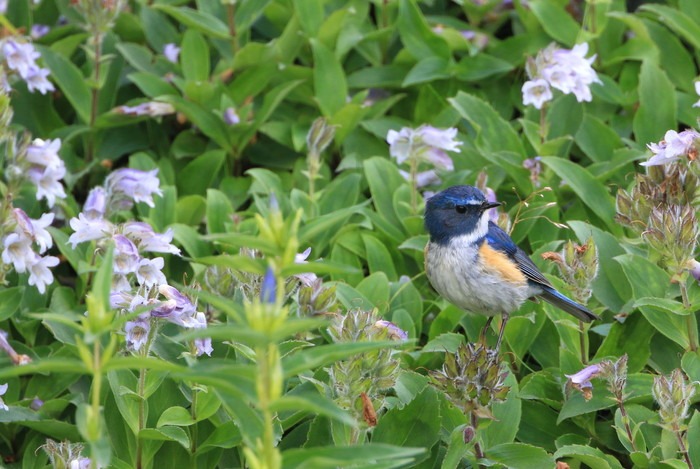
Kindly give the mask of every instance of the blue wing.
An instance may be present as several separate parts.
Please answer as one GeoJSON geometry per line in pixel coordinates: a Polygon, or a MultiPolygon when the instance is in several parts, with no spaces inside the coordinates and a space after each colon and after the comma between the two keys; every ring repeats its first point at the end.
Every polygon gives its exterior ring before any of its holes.
{"type": "Polygon", "coordinates": [[[551,287],[551,283],[548,281],[526,253],[515,244],[508,234],[495,224],[489,221],[489,228],[486,237],[486,242],[488,242],[489,246],[509,256],[515,263],[528,280],[542,286],[546,286],[551,287]]]}

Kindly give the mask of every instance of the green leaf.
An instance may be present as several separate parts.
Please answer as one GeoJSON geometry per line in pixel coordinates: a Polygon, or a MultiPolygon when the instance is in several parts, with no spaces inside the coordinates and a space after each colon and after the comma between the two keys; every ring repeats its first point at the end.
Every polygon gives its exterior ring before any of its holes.
{"type": "Polygon", "coordinates": [[[318,40],[312,38],[311,43],[313,53],[314,63],[313,71],[314,81],[315,98],[324,116],[331,117],[345,106],[348,93],[347,85],[343,68],[339,61],[331,50],[318,40]]]}
{"type": "Polygon", "coordinates": [[[212,186],[215,180],[220,177],[220,171],[225,161],[226,155],[223,150],[210,150],[198,156],[185,166],[178,176],[178,191],[180,195],[185,195],[194,194],[205,195],[208,188],[212,186]]]}
{"type": "Polygon", "coordinates": [[[636,141],[643,144],[662,140],[665,130],[677,128],[676,111],[676,99],[675,88],[663,70],[649,60],[645,60],[642,64],[639,76],[639,106],[634,116],[633,127],[636,141]]]}
{"type": "Polygon", "coordinates": [[[285,378],[291,377],[303,372],[314,369],[345,358],[349,356],[386,348],[396,348],[401,346],[402,344],[395,341],[378,341],[372,342],[334,343],[335,344],[322,345],[304,349],[286,357],[282,360],[284,373],[285,378]]]}
{"type": "Polygon", "coordinates": [[[614,200],[610,195],[605,185],[593,177],[585,168],[566,159],[554,157],[542,157],[541,161],[555,172],[560,178],[566,182],[581,200],[586,205],[604,222],[613,233],[620,232],[620,228],[614,219],[616,213],[614,200]]]}
{"type": "Polygon", "coordinates": [[[620,264],[632,288],[633,294],[633,299],[637,300],[643,298],[651,297],[660,298],[664,298],[669,287],[670,283],[670,276],[662,269],[647,259],[637,255],[631,254],[625,254],[614,257],[614,260],[620,264]]]}
{"type": "Polygon", "coordinates": [[[369,234],[363,234],[362,236],[365,246],[368,266],[371,273],[375,273],[384,272],[389,279],[393,281],[398,280],[398,275],[389,251],[385,245],[374,236],[369,234]]]}
{"type": "Polygon", "coordinates": [[[659,19],[672,30],[692,45],[693,48],[700,49],[700,25],[694,21],[692,17],[686,13],[670,6],[662,5],[654,5],[649,4],[640,6],[640,10],[649,11],[659,16],[659,19]]]}
{"type": "Polygon", "coordinates": [[[187,7],[177,7],[160,3],[153,5],[153,8],[160,10],[172,17],[184,25],[207,34],[213,37],[223,39],[228,39],[230,35],[229,29],[226,24],[219,19],[207,13],[187,7]]]}
{"type": "Polygon", "coordinates": [[[384,272],[380,271],[372,274],[363,279],[356,287],[357,291],[364,295],[376,307],[381,311],[387,308],[389,301],[389,295],[390,291],[389,282],[387,276],[384,272]]]}
{"type": "Polygon", "coordinates": [[[349,467],[360,469],[391,468],[406,467],[419,456],[425,454],[425,448],[404,448],[390,445],[373,443],[367,443],[362,445],[334,446],[290,449],[283,452],[283,465],[284,469],[308,468],[322,469],[326,468],[349,467]]]}
{"type": "Polygon", "coordinates": [[[556,2],[549,0],[532,0],[527,4],[538,20],[540,24],[543,28],[551,37],[569,47],[573,47],[576,43],[580,29],[580,25],[575,21],[569,12],[565,10],[564,5],[560,2],[556,2]]]}
{"type": "Polygon", "coordinates": [[[384,219],[387,223],[395,227],[401,226],[401,223],[394,209],[393,200],[393,193],[406,182],[401,176],[396,166],[390,161],[385,158],[377,157],[366,160],[363,164],[365,177],[369,186],[373,204],[380,217],[384,219]]]}
{"type": "Polygon", "coordinates": [[[233,213],[233,208],[231,203],[226,194],[216,189],[207,189],[206,194],[206,215],[207,233],[227,233],[227,224],[231,222],[231,217],[233,213]]]}
{"type": "Polygon", "coordinates": [[[188,426],[194,424],[195,421],[188,410],[180,406],[173,406],[166,409],[160,416],[156,425],[159,428],[167,425],[176,426],[188,426]]]}
{"type": "Polygon", "coordinates": [[[554,457],[557,459],[566,457],[575,459],[590,467],[594,467],[604,469],[621,469],[624,467],[613,456],[604,454],[600,449],[589,446],[577,445],[568,445],[560,448],[555,452],[554,457]]]}
{"type": "Polygon", "coordinates": [[[495,461],[509,467],[516,467],[519,469],[538,469],[555,466],[555,460],[544,449],[526,444],[522,443],[507,443],[488,448],[485,452],[488,459],[495,461]]]}
{"type": "Polygon", "coordinates": [[[437,393],[433,387],[427,387],[412,400],[412,401],[402,408],[393,408],[380,417],[377,425],[373,431],[372,443],[388,443],[403,447],[408,446],[423,447],[427,449],[431,448],[439,439],[440,421],[441,423],[439,404],[437,393]]]}
{"type": "Polygon", "coordinates": [[[89,123],[91,114],[91,94],[85,78],[79,69],[65,57],[49,49],[42,47],[38,47],[44,62],[51,71],[51,77],[56,83],[68,100],[73,108],[84,123],[89,123]]]}
{"type": "Polygon", "coordinates": [[[451,51],[446,41],[431,29],[422,13],[414,0],[400,0],[399,5],[399,14],[397,22],[397,28],[403,44],[406,50],[418,60],[432,57],[440,58],[447,61],[451,59],[451,51]]]}
{"type": "Polygon", "coordinates": [[[688,443],[688,454],[693,465],[693,467],[700,467],[700,447],[697,443],[700,439],[700,412],[695,409],[688,425],[686,436],[688,443]]]}
{"type": "Polygon", "coordinates": [[[184,78],[188,81],[205,81],[209,80],[210,72],[210,57],[209,46],[203,35],[194,29],[190,29],[185,32],[182,42],[180,57],[181,66],[184,78]]]}
{"type": "Polygon", "coordinates": [[[184,449],[189,449],[190,445],[190,441],[188,435],[182,428],[174,426],[164,426],[156,429],[152,428],[142,429],[138,434],[138,438],[144,440],[167,441],[173,441],[179,443],[184,449]]]}
{"type": "Polygon", "coordinates": [[[509,122],[504,119],[489,103],[476,96],[459,91],[455,97],[448,100],[453,107],[457,110],[461,117],[465,119],[473,126],[477,135],[476,144],[483,152],[491,152],[508,151],[516,153],[522,157],[526,158],[526,152],[518,135],[509,122]]]}
{"type": "Polygon", "coordinates": [[[406,87],[422,83],[449,78],[451,74],[451,65],[449,61],[439,57],[427,57],[420,60],[410,71],[406,76],[402,84],[402,87],[406,87]]]}
{"type": "Polygon", "coordinates": [[[496,75],[501,75],[513,70],[514,66],[510,63],[498,58],[482,52],[474,56],[464,56],[454,68],[454,74],[457,79],[468,82],[477,82],[496,75]]]}
{"type": "Polygon", "coordinates": [[[325,397],[318,394],[313,394],[301,395],[297,393],[293,395],[285,395],[274,401],[271,405],[271,411],[303,411],[328,417],[351,426],[355,426],[357,424],[352,416],[345,411],[339,408],[335,402],[325,397]]]}
{"type": "Polygon", "coordinates": [[[15,287],[10,287],[0,291],[0,321],[3,321],[11,317],[18,309],[24,293],[24,287],[20,286],[15,287]]]}
{"type": "Polygon", "coordinates": [[[315,38],[324,20],[324,5],[322,0],[294,0],[294,9],[297,17],[306,35],[311,38],[315,38]]]}

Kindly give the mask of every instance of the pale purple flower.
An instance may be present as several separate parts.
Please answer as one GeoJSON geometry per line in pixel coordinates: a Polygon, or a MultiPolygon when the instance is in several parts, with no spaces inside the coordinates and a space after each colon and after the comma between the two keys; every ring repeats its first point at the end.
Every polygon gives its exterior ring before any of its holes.
{"type": "Polygon", "coordinates": [[[699,261],[693,259],[693,260],[689,261],[687,268],[696,281],[700,282],[700,262],[697,262],[699,261]]]}
{"type": "Polygon", "coordinates": [[[387,335],[390,339],[395,340],[408,340],[408,334],[397,326],[391,322],[386,320],[379,320],[373,325],[378,328],[387,330],[387,335]]]}
{"type": "Polygon", "coordinates": [[[27,149],[26,156],[27,161],[38,166],[56,168],[63,166],[63,162],[58,154],[61,147],[61,139],[46,140],[38,139],[39,138],[33,140],[27,149]]]}
{"type": "Polygon", "coordinates": [[[390,154],[400,165],[411,158],[446,169],[453,169],[453,163],[445,151],[460,152],[459,147],[463,142],[456,140],[457,128],[440,129],[427,125],[423,125],[415,129],[405,127],[398,131],[390,130],[387,135],[387,141],[390,146],[390,154]]]}
{"type": "Polygon", "coordinates": [[[29,277],[28,280],[29,285],[33,285],[43,294],[46,290],[46,286],[53,283],[54,279],[53,275],[49,267],[54,267],[58,265],[59,261],[58,257],[50,256],[41,257],[35,253],[35,262],[28,266],[29,277]]]}
{"type": "Polygon", "coordinates": [[[152,310],[151,315],[158,317],[165,317],[172,322],[181,325],[186,324],[187,320],[195,315],[196,311],[195,305],[191,302],[189,298],[181,293],[175,288],[166,284],[161,284],[158,288],[159,293],[168,299],[152,310]]]}
{"type": "Polygon", "coordinates": [[[138,116],[144,116],[157,117],[167,115],[174,114],[176,110],[170,103],[154,102],[147,102],[132,106],[123,105],[116,108],[119,113],[127,115],[138,116]]]}
{"type": "Polygon", "coordinates": [[[179,58],[179,54],[181,49],[175,43],[169,43],[164,46],[163,53],[167,60],[173,63],[177,63],[179,58]]]}
{"type": "Polygon", "coordinates": [[[537,109],[541,109],[545,103],[552,100],[553,95],[548,82],[544,79],[537,79],[526,81],[522,87],[523,99],[523,104],[526,105],[532,104],[537,109]]]}
{"type": "Polygon", "coordinates": [[[148,287],[151,287],[155,285],[165,284],[167,282],[162,270],[164,266],[164,260],[161,256],[153,259],[149,259],[143,258],[139,260],[136,272],[137,281],[140,285],[144,285],[148,287]]]}
{"type": "Polygon", "coordinates": [[[48,207],[53,207],[57,198],[64,199],[66,196],[61,180],[65,175],[66,171],[64,166],[48,167],[42,169],[36,168],[30,168],[27,173],[28,178],[36,187],[36,200],[46,199],[48,207]]]}
{"type": "Polygon", "coordinates": [[[115,195],[121,195],[136,202],[143,202],[151,207],[155,207],[153,199],[153,193],[162,197],[162,192],[159,187],[158,170],[144,171],[128,168],[122,168],[111,173],[107,178],[105,183],[108,193],[115,195]]]}
{"type": "Polygon", "coordinates": [[[530,178],[535,188],[540,186],[539,178],[542,171],[542,165],[540,156],[535,157],[524,160],[522,166],[530,172],[530,178]]]}
{"type": "Polygon", "coordinates": [[[84,213],[79,213],[78,218],[72,218],[69,223],[74,232],[69,238],[69,242],[75,250],[77,244],[88,241],[99,240],[111,236],[114,230],[114,226],[109,222],[103,219],[91,219],[86,217],[84,213]]]}
{"type": "MultiPolygon", "coordinates": [[[[442,182],[438,175],[436,171],[431,169],[431,170],[422,171],[417,173],[415,183],[417,188],[422,188],[426,186],[433,185],[437,185],[442,182]]],[[[399,170],[400,174],[406,181],[410,181],[410,173],[403,170],[399,170]]]]}
{"type": "Polygon", "coordinates": [[[104,188],[100,186],[97,186],[90,191],[83,207],[83,213],[87,219],[93,220],[102,218],[105,215],[107,207],[106,202],[107,202],[106,195],[104,188]]]}
{"type": "Polygon", "coordinates": [[[663,139],[658,143],[652,143],[647,145],[654,155],[647,161],[640,164],[644,166],[662,165],[679,159],[697,151],[695,144],[696,140],[700,139],[700,133],[692,129],[688,129],[679,133],[673,130],[667,131],[663,139]]]}
{"type": "Polygon", "coordinates": [[[29,91],[32,92],[36,90],[43,94],[50,92],[55,91],[55,86],[47,78],[50,73],[50,69],[40,68],[35,66],[35,67],[30,68],[25,79],[29,91]]]}
{"type": "MultiPolygon", "coordinates": [[[[301,273],[294,276],[305,286],[310,286],[317,277],[315,273],[301,273]]],[[[304,251],[295,255],[295,264],[306,264],[307,262],[306,260],[312,251],[310,247],[304,251]]]]}
{"type": "Polygon", "coordinates": [[[34,239],[35,235],[34,225],[31,218],[20,208],[15,208],[11,211],[17,225],[17,229],[21,231],[21,233],[27,237],[34,239]]]}
{"type": "Polygon", "coordinates": [[[37,66],[35,60],[40,57],[40,55],[31,43],[19,43],[12,39],[8,38],[4,42],[2,46],[2,52],[5,58],[8,68],[15,71],[24,79],[26,79],[30,69],[37,66]]]}
{"type": "Polygon", "coordinates": [[[151,252],[180,254],[180,249],[172,244],[173,234],[172,229],[167,229],[165,233],[155,233],[153,229],[148,223],[131,221],[124,224],[123,229],[123,233],[135,242],[141,251],[146,252],[151,252]]]}
{"type": "Polygon", "coordinates": [[[126,274],[119,274],[113,273],[112,277],[111,292],[127,292],[131,291],[132,287],[128,277],[126,274]]]}
{"type": "Polygon", "coordinates": [[[125,309],[129,307],[135,296],[128,291],[120,290],[117,291],[113,290],[110,293],[110,307],[113,309],[125,309]]]}
{"type": "Polygon", "coordinates": [[[228,107],[224,112],[223,116],[224,120],[225,123],[229,125],[234,125],[240,123],[240,118],[237,113],[235,108],[233,107],[228,107]]]}
{"type": "MultiPolygon", "coordinates": [[[[0,386],[0,396],[2,396],[5,395],[8,389],[8,384],[6,383],[1,385],[0,386]]],[[[5,404],[4,400],[0,397],[0,409],[2,409],[6,411],[9,411],[9,407],[5,404]]]]}
{"type": "Polygon", "coordinates": [[[574,387],[579,390],[583,390],[587,388],[592,388],[592,384],[590,380],[598,376],[601,372],[601,368],[599,364],[593,364],[595,365],[590,365],[578,372],[572,375],[565,375],[569,380],[574,387]]]}
{"type": "Polygon", "coordinates": [[[8,6],[8,0],[0,0],[0,12],[1,14],[5,14],[7,12],[8,6]]]}
{"type": "Polygon", "coordinates": [[[33,24],[31,28],[31,30],[30,34],[33,39],[38,39],[42,37],[47,34],[50,30],[50,28],[48,25],[40,24],[33,24]]]}
{"type": "Polygon", "coordinates": [[[6,264],[12,264],[18,273],[23,273],[27,270],[27,266],[32,264],[35,260],[36,253],[31,249],[32,239],[23,234],[14,232],[7,235],[3,241],[4,249],[2,253],[2,261],[6,264]]]}
{"type": "Polygon", "coordinates": [[[131,273],[135,273],[139,264],[140,257],[137,247],[130,239],[123,235],[119,234],[115,234],[113,237],[115,249],[114,250],[114,273],[125,275],[131,273]]]}
{"type": "Polygon", "coordinates": [[[90,458],[80,456],[82,457],[77,458],[70,461],[69,465],[69,469],[90,469],[92,466],[92,462],[90,458]]]}
{"type": "MultiPolygon", "coordinates": [[[[484,192],[486,198],[488,202],[494,203],[498,202],[497,197],[495,191],[491,188],[487,186],[484,192]]],[[[495,208],[488,209],[488,215],[491,222],[497,223],[499,218],[498,207],[493,207],[495,208]]]]}
{"type": "Polygon", "coordinates": [[[146,318],[137,317],[135,320],[126,322],[125,327],[127,345],[131,350],[138,351],[146,344],[150,330],[150,321],[146,318]]]}
{"type": "MultiPolygon", "coordinates": [[[[194,342],[196,349],[196,355],[200,356],[204,354],[210,356],[213,351],[212,343],[210,338],[200,338],[195,338],[194,342]]],[[[207,328],[206,316],[201,312],[197,312],[194,317],[194,320],[192,324],[193,328],[207,328]]]]}
{"type": "MultiPolygon", "coordinates": [[[[700,81],[698,81],[694,83],[694,85],[696,94],[700,95],[700,81]]],[[[700,100],[693,104],[693,107],[700,107],[700,100]]]]}

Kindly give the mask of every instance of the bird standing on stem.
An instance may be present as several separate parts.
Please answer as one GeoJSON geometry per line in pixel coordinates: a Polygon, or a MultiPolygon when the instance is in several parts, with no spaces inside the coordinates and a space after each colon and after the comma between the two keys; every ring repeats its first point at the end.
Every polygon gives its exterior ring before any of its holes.
{"type": "Polygon", "coordinates": [[[485,315],[489,317],[482,334],[483,338],[494,316],[500,314],[503,318],[499,333],[496,349],[500,347],[506,323],[511,312],[515,311],[529,298],[538,297],[585,322],[600,318],[585,307],[566,297],[554,288],[524,251],[518,247],[506,232],[489,220],[488,210],[501,204],[497,202],[489,202],[481,191],[471,185],[452,186],[427,200],[424,219],[426,228],[430,235],[430,240],[425,249],[425,268],[428,279],[438,293],[456,306],[474,313],[485,315]]]}

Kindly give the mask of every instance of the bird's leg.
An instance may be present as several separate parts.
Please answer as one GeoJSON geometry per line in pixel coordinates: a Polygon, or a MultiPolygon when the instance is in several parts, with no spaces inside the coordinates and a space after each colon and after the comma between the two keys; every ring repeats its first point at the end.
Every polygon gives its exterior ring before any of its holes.
{"type": "Polygon", "coordinates": [[[496,347],[496,351],[500,350],[500,346],[504,333],[506,324],[509,318],[509,314],[503,314],[497,342],[496,347]]]}
{"type": "Polygon", "coordinates": [[[486,348],[487,344],[486,339],[486,334],[488,330],[493,319],[493,316],[489,316],[485,325],[480,334],[479,339],[479,343],[483,344],[486,348]]]}

